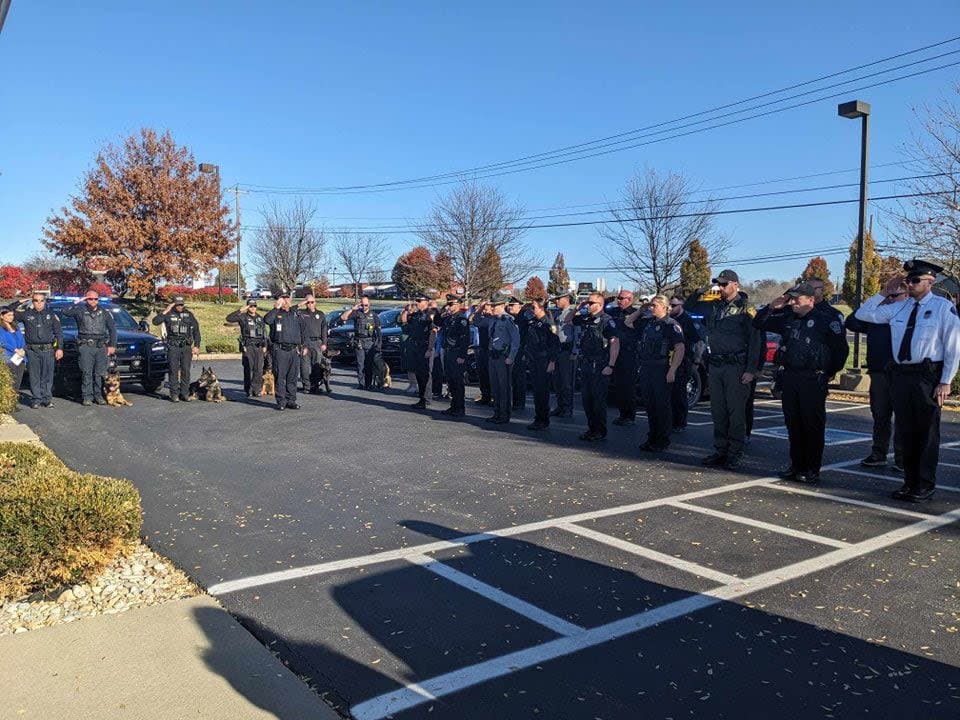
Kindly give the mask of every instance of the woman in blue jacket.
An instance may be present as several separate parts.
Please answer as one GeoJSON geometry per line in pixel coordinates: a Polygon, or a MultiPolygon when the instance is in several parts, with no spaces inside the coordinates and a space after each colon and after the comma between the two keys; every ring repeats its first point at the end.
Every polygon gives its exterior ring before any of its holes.
{"type": "Polygon", "coordinates": [[[0,312],[0,346],[3,352],[3,359],[7,369],[12,376],[14,389],[18,391],[20,387],[26,365],[26,356],[24,335],[20,328],[14,321],[14,310],[4,307],[0,312]]]}

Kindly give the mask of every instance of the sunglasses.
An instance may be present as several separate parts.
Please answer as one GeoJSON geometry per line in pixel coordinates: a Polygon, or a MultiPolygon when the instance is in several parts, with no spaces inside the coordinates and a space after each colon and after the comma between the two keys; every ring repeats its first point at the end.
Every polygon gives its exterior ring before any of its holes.
{"type": "Polygon", "coordinates": [[[725,287],[729,285],[730,283],[727,281],[723,281],[725,282],[721,282],[715,283],[720,287],[725,287]]]}
{"type": "Polygon", "coordinates": [[[682,303],[670,303],[670,307],[682,307],[682,303]]]}
{"type": "Polygon", "coordinates": [[[632,300],[632,298],[630,297],[617,297],[618,302],[619,301],[628,300],[632,300]]]}
{"type": "Polygon", "coordinates": [[[915,277],[907,278],[906,281],[909,284],[918,284],[926,280],[930,280],[931,278],[924,276],[920,277],[915,277]]]}
{"type": "Polygon", "coordinates": [[[306,304],[310,305],[311,304],[316,304],[316,302],[312,300],[308,300],[307,302],[306,300],[306,304]]]}
{"type": "Polygon", "coordinates": [[[602,305],[603,303],[599,301],[591,301],[586,304],[591,306],[594,305],[602,305]]]}

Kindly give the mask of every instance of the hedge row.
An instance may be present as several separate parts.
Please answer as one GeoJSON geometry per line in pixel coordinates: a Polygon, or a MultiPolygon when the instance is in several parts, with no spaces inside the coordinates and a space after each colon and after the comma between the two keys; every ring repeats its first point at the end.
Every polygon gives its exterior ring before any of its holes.
{"type": "Polygon", "coordinates": [[[139,493],[129,481],[71,471],[46,448],[20,443],[0,443],[0,601],[91,579],[108,565],[117,554],[139,537],[142,515],[139,493]]]}
{"type": "Polygon", "coordinates": [[[208,353],[235,353],[239,352],[239,347],[237,341],[218,340],[205,344],[205,351],[208,353]]]}
{"type": "Polygon", "coordinates": [[[239,299],[236,293],[227,288],[222,289],[215,286],[205,287],[195,289],[191,287],[176,285],[166,285],[157,289],[157,296],[162,300],[168,302],[175,296],[180,295],[184,297],[203,302],[213,302],[221,299],[225,302],[232,303],[236,303],[239,299]]]}
{"type": "Polygon", "coordinates": [[[13,379],[5,363],[0,362],[0,413],[12,414],[17,407],[18,399],[18,389],[13,387],[13,379]]]}

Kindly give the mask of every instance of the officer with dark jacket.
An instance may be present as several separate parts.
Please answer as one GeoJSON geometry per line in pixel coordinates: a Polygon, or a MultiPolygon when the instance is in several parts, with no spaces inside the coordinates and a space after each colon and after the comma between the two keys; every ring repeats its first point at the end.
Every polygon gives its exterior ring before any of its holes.
{"type": "Polygon", "coordinates": [[[694,293],[684,304],[686,310],[702,315],[707,332],[707,341],[710,349],[709,378],[712,417],[714,428],[714,452],[703,459],[702,465],[737,470],[742,464],[745,430],[745,406],[755,371],[754,362],[760,347],[760,334],[753,324],[756,311],[739,289],[739,277],[733,270],[724,270],[713,280],[714,286],[694,293]]]}
{"type": "Polygon", "coordinates": [[[226,317],[226,322],[239,324],[240,330],[240,346],[242,357],[244,391],[247,396],[252,398],[259,397],[263,387],[264,364],[267,352],[267,345],[266,326],[262,317],[257,313],[257,303],[256,299],[251,298],[247,300],[245,308],[234,311],[226,317]]]}
{"type": "Polygon", "coordinates": [[[450,407],[440,413],[453,417],[463,417],[465,413],[465,396],[464,373],[466,366],[467,353],[470,346],[471,332],[469,320],[463,313],[463,301],[458,295],[448,294],[445,314],[442,323],[444,366],[450,397],[450,407]]]}
{"type": "Polygon", "coordinates": [[[627,325],[626,319],[634,313],[633,303],[634,295],[628,290],[620,290],[616,296],[615,305],[608,313],[615,322],[620,345],[620,349],[612,377],[619,414],[612,424],[622,426],[635,424],[637,401],[636,395],[637,385],[637,370],[638,364],[637,355],[638,341],[641,330],[640,326],[627,325]]]}
{"type": "Polygon", "coordinates": [[[299,312],[291,307],[290,294],[284,291],[277,299],[274,308],[265,315],[264,322],[269,329],[272,353],[272,362],[275,379],[275,390],[276,406],[278,410],[291,409],[299,409],[296,399],[300,357],[306,354],[306,349],[303,344],[306,334],[303,320],[299,312]]]}
{"type": "Polygon", "coordinates": [[[492,405],[490,372],[489,371],[489,324],[485,322],[477,323],[477,319],[492,317],[492,310],[489,302],[481,301],[477,306],[475,311],[471,317],[471,322],[478,330],[478,344],[475,357],[480,395],[474,402],[481,405],[492,405]]]}
{"type": "Polygon", "coordinates": [[[31,299],[31,304],[22,309],[17,309],[16,303],[10,307],[14,312],[14,321],[23,324],[26,347],[26,354],[33,408],[53,406],[52,394],[55,362],[63,357],[63,340],[61,324],[57,315],[46,306],[46,295],[41,292],[33,292],[31,299]]]}
{"type": "Polygon", "coordinates": [[[512,410],[525,409],[525,400],[527,391],[526,370],[526,360],[525,345],[531,318],[529,309],[524,307],[518,298],[511,296],[507,301],[506,310],[514,319],[520,338],[520,348],[512,367],[512,410]]]}
{"type": "Polygon", "coordinates": [[[428,309],[429,300],[426,296],[422,295],[416,299],[416,310],[412,312],[406,308],[400,313],[399,322],[408,336],[408,356],[411,370],[415,373],[419,397],[418,401],[410,407],[414,409],[425,409],[427,404],[426,395],[430,371],[430,363],[433,356],[434,335],[436,331],[433,320],[433,313],[428,309]]]}
{"type": "Polygon", "coordinates": [[[675,296],[670,301],[670,316],[679,326],[683,334],[684,350],[682,363],[677,369],[675,380],[671,387],[671,432],[681,433],[686,431],[689,408],[687,390],[688,381],[692,373],[699,372],[695,364],[698,346],[702,346],[703,340],[699,331],[689,313],[685,311],[683,298],[675,296]]]}
{"type": "Polygon", "coordinates": [[[531,430],[542,430],[549,427],[551,382],[560,348],[560,343],[552,317],[545,311],[546,300],[533,300],[529,305],[532,317],[528,328],[527,341],[525,347],[527,365],[532,376],[535,413],[534,421],[526,427],[531,430]]]}
{"type": "Polygon", "coordinates": [[[82,405],[88,406],[94,403],[101,405],[107,404],[103,394],[103,379],[108,366],[108,357],[114,355],[117,342],[117,335],[115,323],[110,311],[99,306],[99,295],[94,291],[88,291],[83,298],[75,301],[74,305],[63,310],[62,315],[75,318],[78,330],[78,358],[81,375],[82,405]]]}
{"type": "Polygon", "coordinates": [[[573,402],[576,361],[574,353],[576,342],[576,333],[572,321],[577,307],[573,304],[574,296],[570,293],[565,293],[553,299],[559,311],[557,318],[557,335],[560,342],[560,350],[555,364],[554,381],[554,387],[556,394],[556,407],[551,412],[551,416],[564,417],[571,417],[573,412],[573,402]]]}
{"type": "Polygon", "coordinates": [[[578,351],[582,373],[581,397],[589,429],[578,438],[587,441],[603,441],[606,437],[607,394],[609,383],[619,352],[619,340],[617,336],[615,322],[604,311],[604,296],[599,293],[591,293],[587,300],[578,306],[578,311],[585,307],[588,313],[574,315],[573,324],[580,328],[578,351]]]}
{"type": "Polygon", "coordinates": [[[304,348],[306,352],[301,356],[300,369],[300,379],[303,391],[319,395],[322,372],[321,361],[326,350],[328,335],[328,324],[325,314],[320,310],[316,308],[316,298],[311,292],[304,297],[304,304],[297,308],[304,326],[304,348]]]}
{"type": "Polygon", "coordinates": [[[519,351],[520,342],[519,333],[513,317],[505,311],[505,298],[495,297],[490,300],[491,316],[476,319],[474,324],[487,326],[489,334],[488,350],[491,391],[494,403],[494,414],[485,421],[494,424],[506,424],[510,422],[512,403],[512,369],[519,351]]]}
{"type": "Polygon", "coordinates": [[[382,387],[384,372],[382,353],[382,342],[380,316],[370,308],[370,297],[364,296],[354,307],[342,313],[341,318],[344,322],[353,318],[354,330],[353,339],[356,351],[358,388],[369,390],[374,386],[382,387]]]}
{"type": "MultiPolygon", "coordinates": [[[[866,334],[866,365],[870,377],[869,396],[870,409],[873,421],[871,453],[859,463],[865,467],[886,467],[891,437],[893,437],[894,455],[893,469],[902,473],[902,448],[897,435],[893,431],[893,415],[892,370],[893,358],[890,325],[874,323],[859,319],[853,314],[846,318],[845,326],[847,330],[866,334]]],[[[901,288],[897,288],[882,304],[889,304],[899,300],[907,293],[901,288]]]]}
{"type": "Polygon", "coordinates": [[[155,316],[153,320],[153,325],[164,325],[166,332],[166,341],[169,366],[169,393],[171,401],[175,402],[192,400],[189,389],[190,385],[191,361],[199,353],[200,339],[199,323],[193,313],[185,308],[183,296],[176,296],[165,310],[155,316]]]}
{"type": "Polygon", "coordinates": [[[801,283],[773,301],[756,315],[756,326],[781,334],[781,363],[784,369],[781,381],[783,411],[789,438],[791,465],[780,474],[783,479],[811,483],[819,481],[824,445],[826,413],[825,406],[829,380],[843,368],[849,351],[843,326],[834,313],[815,309],[815,289],[808,283],[801,283]],[[773,312],[789,304],[792,315],[777,314],[773,312]]]}

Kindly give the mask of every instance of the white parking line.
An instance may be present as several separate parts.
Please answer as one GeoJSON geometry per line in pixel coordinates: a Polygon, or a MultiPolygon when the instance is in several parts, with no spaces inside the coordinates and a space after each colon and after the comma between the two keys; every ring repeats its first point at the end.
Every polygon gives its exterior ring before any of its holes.
{"type": "Polygon", "coordinates": [[[809,496],[840,503],[870,508],[893,514],[897,514],[912,518],[927,519],[935,516],[928,514],[857,499],[799,487],[794,485],[778,484],[769,484],[768,488],[784,491],[790,493],[809,496]]]}
{"type": "Polygon", "coordinates": [[[558,617],[523,600],[451,567],[440,561],[425,555],[415,555],[405,558],[410,562],[422,567],[458,585],[478,594],[563,636],[572,636],[583,632],[584,628],[558,617]]]}
{"type": "MultiPolygon", "coordinates": [[[[848,468],[843,468],[842,472],[849,474],[878,479],[899,484],[903,483],[902,477],[896,477],[860,470],[848,468]]],[[[938,484],[935,489],[955,492],[960,492],[960,487],[938,484]]]]}
{"type": "Polygon", "coordinates": [[[724,584],[739,581],[738,577],[648,548],[592,529],[570,523],[564,523],[556,526],[557,528],[595,541],[644,558],[708,579],[724,584]]]}
{"type": "Polygon", "coordinates": [[[635,633],[639,631],[692,613],[722,602],[732,600],[860,557],[954,522],[960,518],[960,508],[947,513],[904,526],[862,542],[727,585],[585,631],[575,636],[565,637],[479,663],[428,679],[364,701],[351,708],[352,715],[359,720],[378,720],[450,694],[635,633]]]}
{"type": "Polygon", "coordinates": [[[840,548],[848,547],[851,543],[790,528],[754,519],[709,508],[681,502],[670,502],[669,506],[692,511],[709,516],[754,527],[820,544],[840,548]]]}

